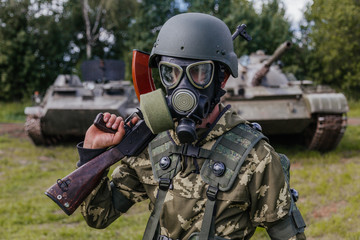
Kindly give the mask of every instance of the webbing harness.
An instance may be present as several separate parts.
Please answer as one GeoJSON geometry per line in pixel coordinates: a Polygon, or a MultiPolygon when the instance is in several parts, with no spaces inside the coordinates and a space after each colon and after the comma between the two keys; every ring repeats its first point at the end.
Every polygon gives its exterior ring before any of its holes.
{"type": "Polygon", "coordinates": [[[237,176],[239,171],[247,156],[256,143],[262,139],[267,139],[264,135],[247,124],[241,123],[220,137],[219,137],[210,151],[196,146],[188,145],[176,145],[168,132],[164,132],[158,135],[149,145],[148,149],[152,166],[154,177],[159,183],[159,188],[155,205],[147,224],[143,238],[143,240],[150,240],[157,239],[160,215],[167,191],[172,188],[172,178],[179,172],[181,168],[180,164],[181,156],[186,156],[206,159],[200,171],[201,176],[205,183],[209,184],[206,194],[208,199],[205,205],[205,211],[200,233],[193,238],[195,239],[206,240],[211,239],[215,239],[215,223],[216,201],[218,191],[228,191],[232,186],[237,176]]]}

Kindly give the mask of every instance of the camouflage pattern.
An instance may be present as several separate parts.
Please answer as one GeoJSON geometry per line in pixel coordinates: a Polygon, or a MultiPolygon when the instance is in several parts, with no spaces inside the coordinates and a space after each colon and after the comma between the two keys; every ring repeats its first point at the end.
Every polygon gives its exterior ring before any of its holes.
{"type": "MultiPolygon", "coordinates": [[[[256,227],[268,227],[288,214],[290,207],[290,195],[278,154],[266,141],[261,140],[251,151],[241,168],[235,182],[230,190],[226,192],[219,192],[217,198],[215,229],[217,236],[229,239],[248,239],[254,234],[256,227]]],[[[183,157],[181,161],[181,170],[173,179],[173,188],[168,191],[164,202],[160,220],[161,234],[174,239],[188,239],[192,233],[200,231],[205,208],[207,184],[203,181],[198,171],[204,163],[206,159],[195,159],[183,157]]],[[[158,183],[154,178],[147,150],[137,157],[123,159],[121,163],[112,174],[112,181],[120,192],[128,199],[134,203],[150,198],[150,209],[152,210],[156,199],[158,183]]],[[[90,195],[82,205],[82,213],[88,224],[93,227],[102,228],[107,226],[123,213],[114,208],[112,201],[109,179],[105,176],[103,181],[90,195]]],[[[213,129],[201,143],[201,147],[210,150],[218,138],[238,124],[246,122],[234,112],[228,110],[221,118],[213,129]]],[[[175,143],[180,144],[174,132],[169,131],[175,143]]],[[[305,239],[305,235],[301,234],[290,239],[305,239]]]]}

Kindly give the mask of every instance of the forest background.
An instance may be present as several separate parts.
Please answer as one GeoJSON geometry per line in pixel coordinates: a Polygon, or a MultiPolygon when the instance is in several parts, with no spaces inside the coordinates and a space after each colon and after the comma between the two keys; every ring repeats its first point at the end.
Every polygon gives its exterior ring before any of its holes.
{"type": "MultiPolygon", "coordinates": [[[[89,228],[78,211],[69,218],[56,205],[43,194],[46,189],[74,169],[78,156],[74,145],[36,146],[24,135],[23,124],[25,120],[24,109],[34,91],[38,89],[42,95],[59,74],[76,74],[81,77],[80,64],[87,59],[123,59],[127,65],[126,80],[131,81],[130,63],[132,50],[137,49],[150,52],[161,25],[170,17],[184,11],[209,13],[225,21],[232,32],[239,24],[244,23],[248,26],[247,31],[254,38],[250,43],[238,38],[235,43],[235,52],[240,56],[261,49],[270,55],[284,40],[291,40],[294,46],[282,58],[285,71],[294,73],[298,79],[307,79],[323,84],[327,84],[345,93],[349,101],[350,110],[348,114],[349,120],[354,119],[360,120],[360,40],[360,0],[314,0],[305,10],[305,17],[295,31],[286,15],[283,2],[279,0],[183,0],[185,7],[176,0],[27,0],[0,0],[0,123],[10,122],[0,128],[0,239],[132,239],[141,239],[149,214],[147,201],[134,207],[105,230],[89,228]],[[17,130],[8,135],[8,126],[16,126],[17,130]]],[[[307,224],[306,234],[309,240],[360,239],[360,184],[360,159],[359,155],[360,124],[349,124],[341,143],[335,150],[324,154],[314,151],[309,151],[300,146],[275,146],[278,151],[286,154],[292,160],[291,183],[300,193],[298,204],[307,224]]],[[[254,239],[270,239],[260,227],[255,234],[254,239]]]]}
{"type": "Polygon", "coordinates": [[[177,0],[143,0],[139,1],[129,0],[64,0],[60,1],[50,0],[1,0],[0,5],[0,101],[10,101],[29,98],[36,89],[42,94],[54,81],[58,74],[78,74],[81,78],[80,65],[85,59],[123,59],[127,65],[126,80],[131,80],[131,56],[133,48],[150,52],[159,30],[164,22],[172,16],[184,12],[201,12],[211,14],[222,19],[233,32],[240,23],[247,24],[247,31],[254,39],[249,42],[239,38],[235,42],[235,51],[239,57],[261,49],[270,55],[285,39],[295,43],[288,53],[282,57],[285,71],[294,73],[297,78],[311,80],[317,83],[327,84],[345,93],[348,98],[359,99],[360,82],[360,2],[356,0],[315,0],[309,3],[305,10],[304,17],[295,31],[285,13],[285,7],[281,0],[250,1],[246,0],[182,0],[182,4],[177,0]]]}

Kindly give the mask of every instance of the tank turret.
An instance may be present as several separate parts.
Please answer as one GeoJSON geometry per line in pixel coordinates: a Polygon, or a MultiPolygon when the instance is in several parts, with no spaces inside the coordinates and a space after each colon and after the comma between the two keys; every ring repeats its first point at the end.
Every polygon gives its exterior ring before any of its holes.
{"type": "Polygon", "coordinates": [[[238,78],[229,77],[225,87],[227,92],[223,99],[224,104],[230,104],[234,110],[236,110],[241,117],[251,122],[256,122],[261,125],[263,133],[273,139],[279,137],[287,142],[294,140],[299,141],[309,149],[324,152],[332,150],[337,146],[344,134],[347,124],[346,112],[349,110],[346,98],[343,93],[339,93],[327,86],[314,84],[308,80],[297,80],[294,75],[283,72],[281,67],[277,61],[286,50],[292,46],[291,42],[285,42],[279,46],[273,55],[266,55],[263,51],[259,50],[249,55],[244,55],[238,59],[238,78]]]}
{"type": "Polygon", "coordinates": [[[255,86],[259,86],[261,83],[262,78],[269,72],[270,67],[275,61],[279,59],[284,52],[291,47],[292,43],[288,41],[286,41],[280,45],[270,57],[269,60],[268,58],[262,67],[262,68],[257,71],[252,80],[252,85],[255,86]]]}
{"type": "MultiPolygon", "coordinates": [[[[120,60],[88,60],[81,64],[82,76],[81,80],[77,75],[59,75],[54,82],[48,89],[43,99],[36,104],[38,105],[25,108],[25,113],[27,117],[25,124],[25,129],[28,135],[36,145],[45,145],[56,144],[63,141],[79,139],[83,138],[87,129],[92,123],[94,119],[99,112],[110,112],[125,118],[135,111],[139,104],[133,87],[130,81],[124,80],[125,72],[125,63],[120,60]]],[[[40,99],[37,95],[36,99],[40,99]]]]}

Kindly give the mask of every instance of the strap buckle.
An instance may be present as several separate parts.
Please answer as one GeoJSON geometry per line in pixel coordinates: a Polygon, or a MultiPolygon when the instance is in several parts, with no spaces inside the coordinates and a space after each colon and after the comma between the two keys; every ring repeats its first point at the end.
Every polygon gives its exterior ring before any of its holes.
{"type": "Polygon", "coordinates": [[[200,149],[199,147],[187,144],[186,143],[183,147],[182,152],[183,155],[191,157],[197,158],[199,157],[199,153],[200,149]]]}
{"type": "Polygon", "coordinates": [[[216,187],[214,187],[210,185],[207,190],[206,194],[208,199],[212,201],[215,201],[217,197],[218,191],[219,189],[216,187]]]}
{"type": "Polygon", "coordinates": [[[164,191],[167,191],[171,185],[171,179],[167,178],[160,178],[159,184],[159,188],[164,191]]]}

